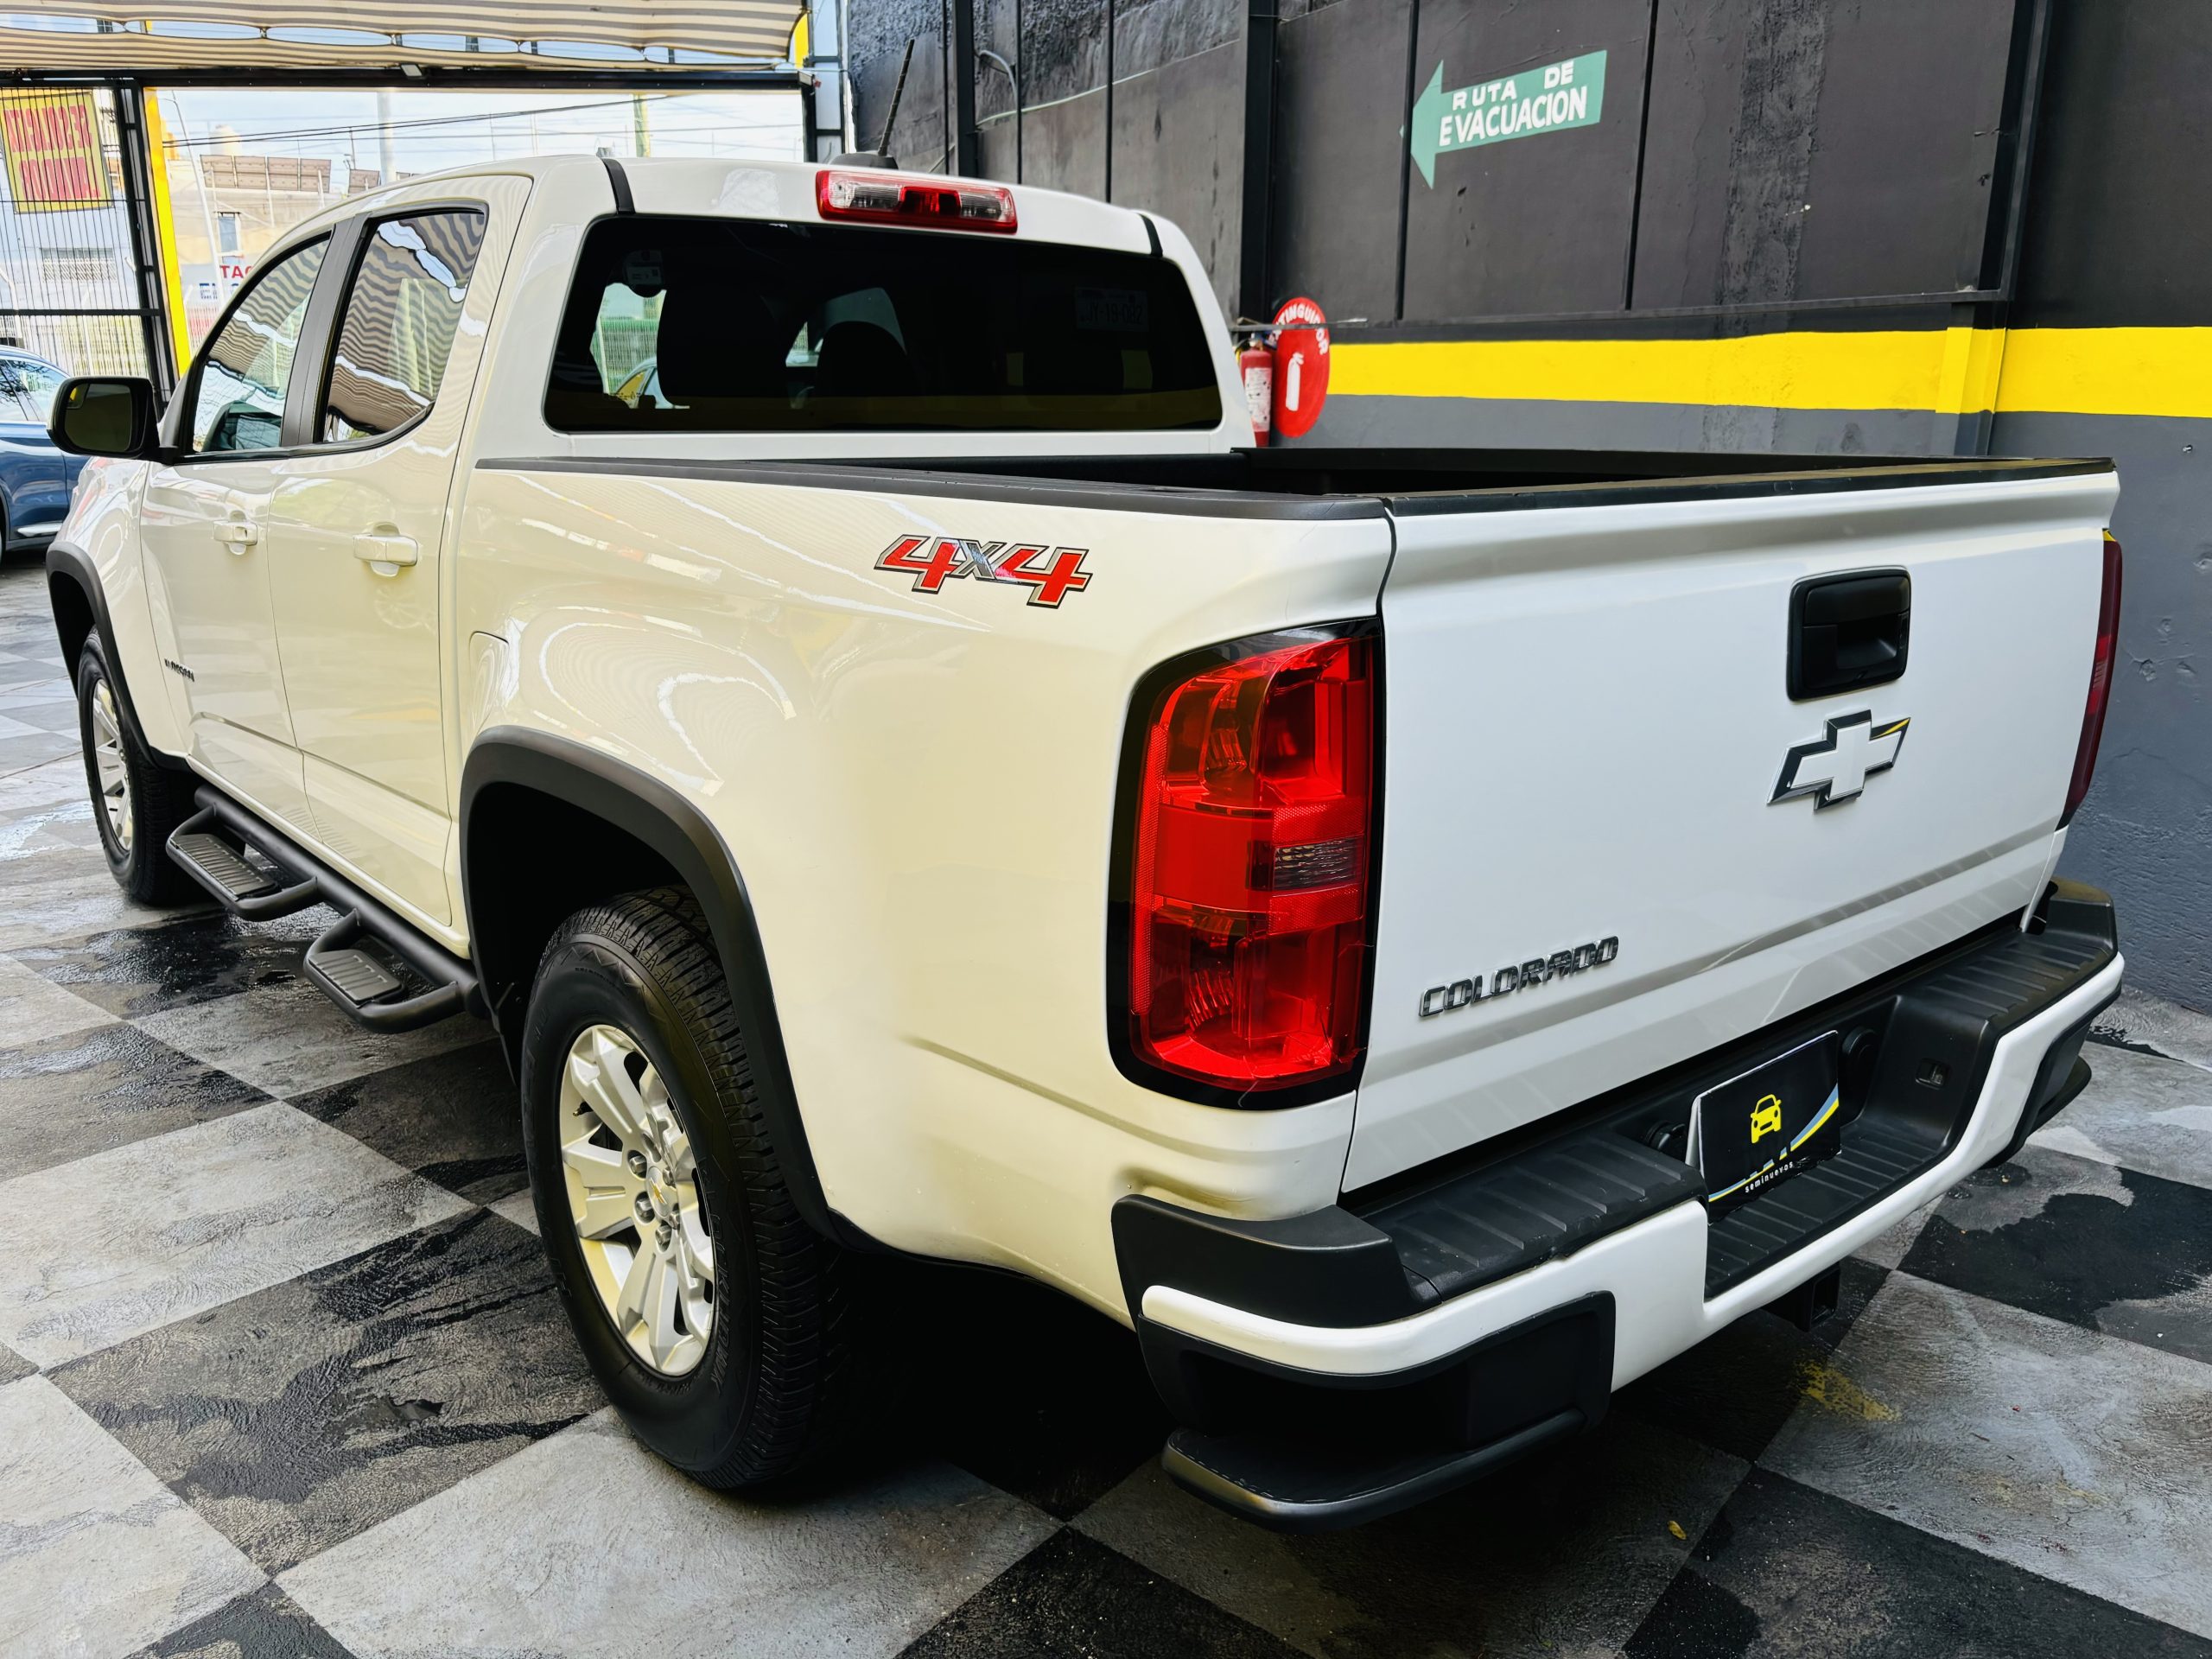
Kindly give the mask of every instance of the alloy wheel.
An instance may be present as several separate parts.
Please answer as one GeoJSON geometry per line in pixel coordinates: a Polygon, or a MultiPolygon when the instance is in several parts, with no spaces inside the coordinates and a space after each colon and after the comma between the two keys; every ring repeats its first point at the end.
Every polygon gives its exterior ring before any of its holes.
{"type": "Polygon", "coordinates": [[[715,1252],[690,1138],[676,1117],[662,1077],[630,1037],[614,1026],[594,1025],[582,1032],[571,1045],[563,1071],[561,1099],[562,1157],[569,1212],[592,1283],[616,1330],[639,1359],[664,1376],[685,1376],[703,1360],[710,1343],[715,1307],[715,1252]]]}
{"type": "Polygon", "coordinates": [[[104,674],[94,680],[89,700],[94,761],[105,823],[114,845],[125,856],[130,852],[135,830],[135,817],[128,769],[123,747],[123,733],[111,683],[104,674]]]}

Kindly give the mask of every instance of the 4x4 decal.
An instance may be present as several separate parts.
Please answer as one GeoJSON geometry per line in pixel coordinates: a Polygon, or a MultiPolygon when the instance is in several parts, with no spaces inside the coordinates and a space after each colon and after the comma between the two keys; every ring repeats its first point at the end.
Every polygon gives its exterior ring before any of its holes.
{"type": "Polygon", "coordinates": [[[1083,568],[1087,549],[910,535],[897,538],[875,562],[875,568],[912,574],[913,592],[938,594],[947,580],[969,578],[1025,584],[1030,588],[1027,603],[1057,608],[1068,594],[1087,588],[1091,576],[1083,568]]]}

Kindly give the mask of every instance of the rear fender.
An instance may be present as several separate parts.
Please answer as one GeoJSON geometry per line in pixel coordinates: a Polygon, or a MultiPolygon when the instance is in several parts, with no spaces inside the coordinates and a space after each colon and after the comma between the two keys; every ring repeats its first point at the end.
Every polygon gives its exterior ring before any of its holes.
{"type": "Polygon", "coordinates": [[[486,802],[503,786],[518,787],[581,809],[644,845],[688,887],[706,913],[733,996],[760,1103],[795,1205],[816,1231],[853,1246],[874,1243],[827,1205],[799,1113],[760,936],[742,875],[721,837],[691,803],[651,775],[568,739],[509,725],[487,729],[472,745],[463,770],[461,799],[461,873],[474,954],[496,1021],[513,1055],[542,940],[537,928],[505,925],[514,911],[501,877],[503,850],[487,825],[486,802]]]}

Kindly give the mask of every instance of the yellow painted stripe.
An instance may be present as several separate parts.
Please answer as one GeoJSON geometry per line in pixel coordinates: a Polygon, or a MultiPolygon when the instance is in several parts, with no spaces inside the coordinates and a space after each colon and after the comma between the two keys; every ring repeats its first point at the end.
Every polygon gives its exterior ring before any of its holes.
{"type": "Polygon", "coordinates": [[[150,167],[150,185],[160,264],[162,273],[178,379],[181,384],[192,358],[181,279],[180,255],[175,237],[165,130],[156,88],[147,87],[143,94],[144,128],[150,167]]]}
{"type": "Polygon", "coordinates": [[[2212,327],[2047,328],[2012,332],[2006,342],[1998,409],[2007,413],[2031,411],[2212,418],[2212,327]]]}
{"type": "Polygon", "coordinates": [[[1934,407],[1948,355],[1971,356],[1971,342],[1949,339],[1975,332],[1961,330],[1777,333],[1717,340],[1539,340],[1338,342],[1332,352],[1330,395],[1724,404],[1802,409],[1916,409],[1934,407]]]}
{"type": "Polygon", "coordinates": [[[2002,330],[1955,327],[1925,331],[1797,331],[1715,340],[1495,340],[1416,341],[1338,340],[1332,353],[1330,395],[1740,406],[1838,410],[1906,410],[2141,415],[2212,418],[2212,327],[2002,330]]]}

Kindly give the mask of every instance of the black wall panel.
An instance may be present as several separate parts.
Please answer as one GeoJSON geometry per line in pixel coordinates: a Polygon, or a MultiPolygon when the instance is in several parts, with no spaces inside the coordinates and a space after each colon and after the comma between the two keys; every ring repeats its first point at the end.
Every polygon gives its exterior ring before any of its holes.
{"type": "Polygon", "coordinates": [[[1406,140],[1395,124],[1360,115],[1379,100],[1395,111],[1403,98],[1412,0],[1338,0],[1286,19],[1279,27],[1275,168],[1270,265],[1271,303],[1301,294],[1316,299],[1332,319],[1389,320],[1395,315],[1400,196],[1398,182],[1406,140]]]}
{"type": "Polygon", "coordinates": [[[1408,318],[1437,319],[1618,308],[1625,299],[1650,0],[1548,0],[1539,6],[1510,0],[1426,0],[1421,10],[1414,83],[1424,88],[1440,63],[1446,92],[1602,49],[1607,53],[1602,118],[1592,126],[1526,136],[1438,156],[1433,188],[1415,171],[1408,184],[1404,309],[1408,318]]]}
{"type": "Polygon", "coordinates": [[[1103,196],[1106,174],[1106,100],[1103,88],[1026,108],[1021,120],[1025,181],[1034,185],[1096,197],[1103,196]]]}
{"type": "Polygon", "coordinates": [[[1659,0],[1633,299],[1640,308],[1945,292],[1975,286],[1990,212],[1993,174],[2013,27],[2014,0],[1659,0]]]}
{"type": "Polygon", "coordinates": [[[915,41],[912,67],[898,105],[890,149],[904,165],[926,169],[939,165],[950,140],[944,26],[945,0],[869,0],[849,10],[857,137],[864,149],[881,140],[907,41],[915,41]]]}
{"type": "MultiPolygon", "coordinates": [[[[1957,293],[1981,283],[2003,188],[2008,78],[2028,0],[1281,0],[1275,72],[1269,176],[1266,297],[1311,293],[1338,320],[1427,324],[1957,293]],[[1437,156],[1433,185],[1408,166],[1408,102],[1438,73],[1449,92],[1602,49],[1607,54],[1603,115],[1593,125],[1529,134],[1437,156]]],[[[975,82],[983,171],[1159,211],[1189,232],[1225,303],[1241,289],[1247,0],[974,0],[977,43],[1020,74],[1021,114],[1007,71],[979,54],[975,82]]],[[[2177,46],[2212,35],[2212,0],[2056,0],[2052,118],[2106,135],[2055,162],[2075,212],[2038,214],[2029,251],[2039,306],[2157,308],[2212,299],[2212,215],[2195,210],[2206,121],[2177,46]],[[2072,228],[2116,200],[2141,213],[2158,203],[2190,258],[2128,259],[2072,228]]],[[[874,137],[906,39],[920,42],[892,146],[906,165],[932,170],[947,165],[946,0],[869,0],[852,10],[859,126],[874,137]]]]}
{"type": "Polygon", "coordinates": [[[2212,155],[2212,3],[2192,0],[2056,0],[2040,133],[2030,176],[2035,207],[2028,219],[2013,327],[2197,327],[2212,325],[2212,213],[2205,179],[2206,157],[2212,155]]]}
{"type": "Polygon", "coordinates": [[[1015,181],[1019,175],[1020,139],[1015,115],[1015,86],[1014,78],[1020,54],[1018,31],[1019,0],[973,0],[977,60],[975,67],[976,107],[982,173],[990,177],[1015,181]]]}
{"type": "Polygon", "coordinates": [[[1242,213],[1243,99],[1224,92],[1241,87],[1245,50],[1240,39],[1116,80],[1114,100],[1113,199],[1117,204],[1157,212],[1182,229],[1192,242],[1226,313],[1233,311],[1242,213]]]}
{"type": "Polygon", "coordinates": [[[1104,0],[1021,0],[1020,37],[1023,108],[1021,140],[1024,182],[1098,197],[1105,194],[1107,174],[1105,102],[1106,19],[1104,0]]]}
{"type": "MultiPolygon", "coordinates": [[[[1117,81],[1213,50],[1243,39],[1246,0],[1115,0],[1114,74],[1117,81]]],[[[1241,83],[1231,77],[1212,92],[1236,102],[1241,95],[1241,83]]]]}
{"type": "Polygon", "coordinates": [[[978,171],[981,176],[1013,182],[1019,180],[1021,169],[1021,135],[1010,110],[1001,116],[978,118],[978,171]]]}
{"type": "Polygon", "coordinates": [[[1830,0],[1834,14],[1802,243],[1802,281],[1816,298],[1943,292],[1975,286],[1992,206],[1991,192],[2014,19],[2015,0],[1830,0]]]}

